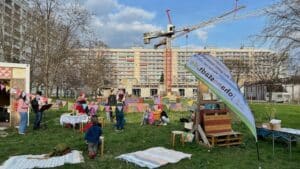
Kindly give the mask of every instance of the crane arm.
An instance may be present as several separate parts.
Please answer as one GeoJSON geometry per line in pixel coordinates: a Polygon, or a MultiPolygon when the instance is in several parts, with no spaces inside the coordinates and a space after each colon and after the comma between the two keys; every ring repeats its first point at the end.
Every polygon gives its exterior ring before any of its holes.
{"type": "Polygon", "coordinates": [[[171,37],[171,39],[175,39],[176,38],[184,35],[190,32],[198,29],[209,25],[215,23],[219,22],[223,20],[228,16],[246,7],[244,6],[240,6],[236,8],[219,16],[213,18],[207,21],[202,22],[199,24],[192,26],[183,28],[177,31],[178,32],[180,33],[174,35],[174,36],[171,37]]]}

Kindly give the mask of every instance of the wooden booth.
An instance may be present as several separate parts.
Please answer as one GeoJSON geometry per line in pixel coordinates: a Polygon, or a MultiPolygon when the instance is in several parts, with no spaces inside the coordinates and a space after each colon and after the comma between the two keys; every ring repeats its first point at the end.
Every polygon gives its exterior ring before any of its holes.
{"type": "Polygon", "coordinates": [[[16,109],[17,103],[17,99],[16,101],[17,96],[16,91],[18,90],[22,90],[26,92],[27,93],[29,93],[30,83],[30,66],[27,64],[8,63],[0,62],[0,127],[10,127],[17,126],[19,123],[19,115],[16,109]]]}
{"type": "Polygon", "coordinates": [[[234,132],[231,126],[231,117],[229,113],[229,111],[226,107],[224,103],[211,100],[213,101],[205,101],[201,102],[205,105],[205,109],[200,110],[200,122],[201,126],[203,129],[210,144],[213,146],[217,145],[218,146],[226,146],[237,145],[241,144],[242,140],[242,134],[238,132],[234,132]]]}

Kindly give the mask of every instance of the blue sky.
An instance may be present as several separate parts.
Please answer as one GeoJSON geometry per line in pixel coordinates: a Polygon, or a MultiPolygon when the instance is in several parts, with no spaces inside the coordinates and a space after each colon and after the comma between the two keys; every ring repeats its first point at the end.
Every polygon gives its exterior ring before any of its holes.
{"type": "MultiPolygon", "coordinates": [[[[152,47],[153,43],[149,45],[143,45],[143,33],[158,30],[165,30],[168,20],[165,10],[170,9],[171,18],[173,23],[177,29],[191,25],[198,24],[211,18],[219,15],[234,8],[235,0],[188,0],[184,1],[180,0],[82,0],[83,4],[92,12],[96,15],[93,16],[93,24],[97,35],[103,41],[111,47],[116,48],[128,48],[134,46],[152,47]]],[[[260,47],[257,42],[254,42],[252,37],[260,32],[266,24],[267,18],[263,16],[256,16],[241,19],[228,21],[205,27],[189,33],[188,38],[182,37],[173,41],[173,46],[180,47],[185,47],[187,44],[189,47],[200,48],[204,46],[226,48],[238,48],[242,45],[260,47]]],[[[239,0],[237,4],[246,6],[246,8],[236,13],[235,18],[269,6],[278,1],[274,0],[239,0]]]]}

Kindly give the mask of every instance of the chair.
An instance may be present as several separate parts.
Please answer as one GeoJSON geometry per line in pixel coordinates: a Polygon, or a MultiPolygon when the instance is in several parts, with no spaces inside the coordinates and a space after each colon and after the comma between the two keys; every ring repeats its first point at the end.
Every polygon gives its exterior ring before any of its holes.
{"type": "Polygon", "coordinates": [[[183,147],[184,145],[184,132],[182,131],[172,131],[171,134],[171,141],[173,148],[175,145],[176,135],[179,135],[180,137],[180,141],[182,144],[183,147]]]}

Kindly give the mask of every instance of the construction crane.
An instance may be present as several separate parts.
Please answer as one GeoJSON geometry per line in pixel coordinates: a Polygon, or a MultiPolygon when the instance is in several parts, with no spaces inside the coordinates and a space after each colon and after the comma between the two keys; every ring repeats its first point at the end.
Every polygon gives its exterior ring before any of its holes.
{"type": "Polygon", "coordinates": [[[187,34],[188,33],[193,31],[207,26],[213,24],[226,20],[227,17],[244,8],[246,7],[244,6],[237,6],[236,2],[235,8],[221,15],[195,25],[181,28],[182,29],[175,30],[175,25],[173,25],[171,19],[170,14],[170,10],[166,10],[166,11],[168,18],[169,23],[167,25],[167,30],[165,31],[157,31],[144,33],[144,44],[149,44],[151,40],[152,39],[159,38],[163,38],[159,43],[154,45],[155,49],[162,45],[166,45],[165,52],[164,73],[164,89],[167,93],[171,92],[172,78],[172,56],[171,41],[176,38],[180,37],[187,34]]]}

